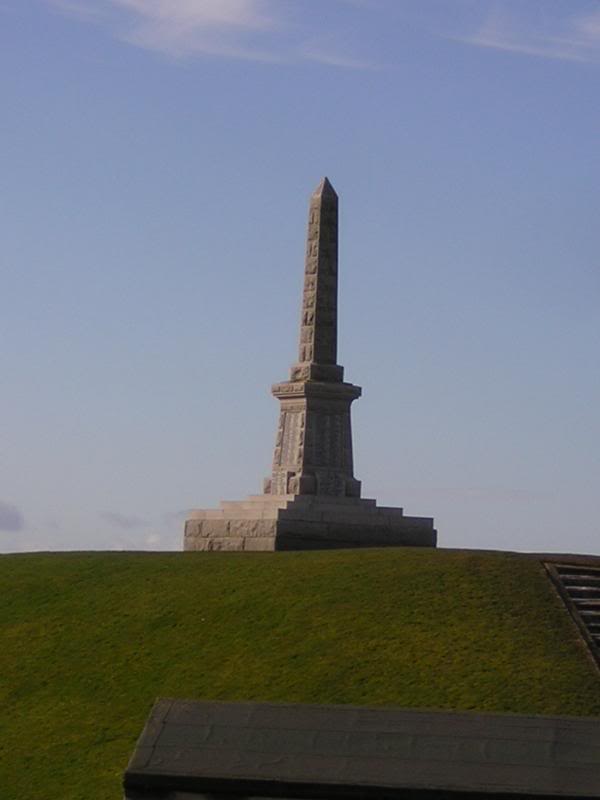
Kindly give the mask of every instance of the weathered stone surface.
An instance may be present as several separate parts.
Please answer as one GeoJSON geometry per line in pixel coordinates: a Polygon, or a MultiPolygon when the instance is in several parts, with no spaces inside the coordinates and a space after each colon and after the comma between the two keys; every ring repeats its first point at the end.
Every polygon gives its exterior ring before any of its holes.
{"type": "Polygon", "coordinates": [[[234,519],[229,522],[229,531],[230,535],[244,537],[261,538],[275,535],[275,520],[271,519],[259,519],[255,520],[254,519],[234,519]]]}
{"type": "Polygon", "coordinates": [[[265,480],[264,494],[239,502],[222,501],[221,508],[193,511],[185,527],[184,550],[245,550],[318,549],[329,547],[436,546],[436,535],[431,518],[405,518],[401,508],[378,508],[374,500],[360,499],[361,483],[354,475],[351,422],[351,403],[361,395],[361,388],[344,381],[344,368],[337,364],[338,223],[338,197],[327,178],[320,183],[310,200],[300,331],[299,361],[291,367],[290,380],[273,385],[272,394],[281,402],[271,476],[265,480]]]}
{"type": "Polygon", "coordinates": [[[212,537],[206,540],[205,540],[207,544],[205,549],[209,551],[242,551],[244,548],[244,537],[224,537],[222,538],[212,537]]]}
{"type": "Polygon", "coordinates": [[[244,540],[244,551],[274,551],[276,548],[276,536],[271,537],[257,538],[249,537],[244,540]]]}

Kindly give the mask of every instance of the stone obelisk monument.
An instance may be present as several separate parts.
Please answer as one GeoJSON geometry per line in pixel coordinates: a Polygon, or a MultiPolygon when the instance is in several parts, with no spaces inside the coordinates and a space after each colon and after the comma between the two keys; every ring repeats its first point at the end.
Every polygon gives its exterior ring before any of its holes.
{"type": "Polygon", "coordinates": [[[185,523],[184,550],[283,550],[399,546],[436,546],[436,535],[431,518],[405,517],[401,508],[377,507],[375,500],[360,499],[361,483],[354,477],[350,409],[352,402],[361,395],[361,388],[343,380],[343,367],[337,364],[338,224],[338,197],[326,177],[313,194],[310,202],[298,362],[291,367],[290,380],[273,385],[272,393],[281,403],[271,476],[265,480],[264,494],[233,502],[222,501],[220,509],[195,511],[185,523]]]}

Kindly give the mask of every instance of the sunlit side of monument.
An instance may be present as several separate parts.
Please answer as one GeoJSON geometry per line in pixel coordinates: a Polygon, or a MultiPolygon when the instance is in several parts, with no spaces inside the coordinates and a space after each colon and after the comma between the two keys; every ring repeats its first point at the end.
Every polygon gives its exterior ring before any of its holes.
{"type": "Polygon", "coordinates": [[[361,483],[354,477],[350,409],[352,402],[361,395],[361,388],[343,380],[343,367],[337,364],[338,224],[338,196],[328,180],[324,178],[313,194],[310,202],[298,362],[291,367],[290,380],[273,385],[272,393],[281,403],[271,477],[265,480],[263,495],[252,496],[243,501],[222,501],[219,509],[193,511],[185,525],[184,550],[264,551],[399,546],[435,546],[437,537],[432,518],[406,517],[401,508],[378,507],[375,500],[361,499],[361,483]]]}

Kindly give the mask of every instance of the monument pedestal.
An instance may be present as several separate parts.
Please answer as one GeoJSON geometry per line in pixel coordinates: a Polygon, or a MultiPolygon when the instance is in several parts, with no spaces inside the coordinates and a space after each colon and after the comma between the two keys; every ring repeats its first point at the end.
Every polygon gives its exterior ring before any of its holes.
{"type": "Polygon", "coordinates": [[[272,551],[401,546],[420,546],[435,547],[437,535],[433,525],[433,519],[403,516],[403,509],[377,506],[375,500],[357,498],[298,495],[250,496],[246,501],[229,502],[223,501],[220,508],[212,510],[199,510],[192,513],[185,526],[184,549],[204,551],[272,551]]]}

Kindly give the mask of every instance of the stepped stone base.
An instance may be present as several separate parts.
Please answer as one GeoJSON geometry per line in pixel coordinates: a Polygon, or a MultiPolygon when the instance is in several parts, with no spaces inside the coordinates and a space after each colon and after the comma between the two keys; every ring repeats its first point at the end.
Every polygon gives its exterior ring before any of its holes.
{"type": "Polygon", "coordinates": [[[185,524],[184,551],[270,551],[378,547],[417,546],[436,547],[437,535],[431,518],[405,517],[401,508],[377,507],[376,500],[303,495],[260,495],[236,502],[223,501],[219,509],[194,511],[185,524]]]}

